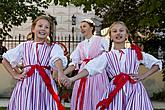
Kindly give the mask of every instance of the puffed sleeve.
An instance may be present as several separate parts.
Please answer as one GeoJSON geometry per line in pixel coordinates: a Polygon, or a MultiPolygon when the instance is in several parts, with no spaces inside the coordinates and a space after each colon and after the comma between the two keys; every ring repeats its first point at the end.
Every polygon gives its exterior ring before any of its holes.
{"type": "Polygon", "coordinates": [[[50,56],[50,60],[49,64],[52,68],[56,68],[55,65],[55,61],[59,59],[63,60],[62,61],[62,62],[64,69],[67,65],[68,61],[67,62],[67,58],[68,57],[64,56],[64,52],[60,46],[56,44],[55,44],[51,52],[50,56]]]}
{"type": "Polygon", "coordinates": [[[108,51],[109,49],[109,43],[107,39],[103,38],[101,40],[101,45],[103,50],[108,51]]]}
{"type": "Polygon", "coordinates": [[[78,64],[80,60],[80,54],[79,50],[80,52],[79,43],[76,48],[71,54],[70,56],[71,62],[69,65],[73,65],[77,67],[78,69],[78,64]]]}
{"type": "Polygon", "coordinates": [[[9,62],[13,68],[20,64],[23,54],[23,43],[20,44],[14,48],[7,51],[7,52],[3,54],[3,58],[5,58],[8,62],[9,60],[9,62]]]}
{"type": "Polygon", "coordinates": [[[159,66],[159,70],[162,70],[162,64],[161,60],[156,59],[155,57],[147,53],[143,52],[142,51],[143,59],[141,62],[143,64],[148,68],[150,69],[153,65],[158,65],[159,66]]]}
{"type": "Polygon", "coordinates": [[[92,75],[103,73],[103,71],[106,67],[107,65],[107,61],[106,52],[103,53],[103,54],[95,58],[85,65],[83,69],[86,69],[89,73],[90,76],[94,76],[92,75]]]}

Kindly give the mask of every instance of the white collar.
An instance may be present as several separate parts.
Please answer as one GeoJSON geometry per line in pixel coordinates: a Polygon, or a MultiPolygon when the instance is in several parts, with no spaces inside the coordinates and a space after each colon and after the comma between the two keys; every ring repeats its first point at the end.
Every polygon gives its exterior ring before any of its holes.
{"type": "Polygon", "coordinates": [[[88,42],[89,42],[93,40],[95,36],[93,34],[89,39],[85,38],[85,41],[88,42]]]}

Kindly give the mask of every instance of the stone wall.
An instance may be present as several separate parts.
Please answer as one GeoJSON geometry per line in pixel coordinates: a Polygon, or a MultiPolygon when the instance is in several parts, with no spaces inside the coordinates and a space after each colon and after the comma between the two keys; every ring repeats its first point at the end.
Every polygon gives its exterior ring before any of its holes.
{"type": "Polygon", "coordinates": [[[5,69],[1,63],[0,66],[0,97],[9,97],[15,85],[15,82],[17,82],[13,79],[12,78],[10,75],[5,69]]]}
{"type": "MultiPolygon", "coordinates": [[[[149,95],[152,96],[154,92],[155,93],[162,91],[164,89],[165,91],[165,82],[162,81],[163,77],[162,76],[161,71],[158,72],[150,76],[144,80],[142,81],[149,95]]],[[[139,74],[140,72],[141,74],[146,72],[147,70],[148,69],[143,66],[140,66],[139,70],[139,74]]]]}

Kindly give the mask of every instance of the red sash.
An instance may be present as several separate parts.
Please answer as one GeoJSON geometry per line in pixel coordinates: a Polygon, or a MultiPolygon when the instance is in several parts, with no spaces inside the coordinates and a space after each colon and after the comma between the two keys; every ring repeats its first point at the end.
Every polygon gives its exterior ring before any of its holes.
{"type": "MultiPolygon", "coordinates": [[[[79,110],[84,110],[83,109],[83,105],[85,92],[85,87],[87,78],[85,77],[86,78],[81,78],[80,81],[79,87],[77,93],[76,101],[76,105],[75,110],[78,110],[77,107],[78,103],[78,99],[80,95],[81,92],[80,102],[79,105],[80,105],[79,110]]],[[[86,64],[92,59],[85,59],[82,61],[86,63],[86,64]]]]}
{"type": "MultiPolygon", "coordinates": [[[[27,77],[33,76],[32,75],[35,71],[36,68],[38,70],[40,75],[45,83],[46,86],[48,90],[52,96],[55,101],[56,101],[58,108],[58,110],[65,110],[65,109],[62,104],[61,105],[59,98],[58,100],[58,96],[53,89],[52,84],[51,86],[51,81],[49,77],[46,73],[44,69],[44,68],[48,69],[50,68],[46,66],[42,66],[35,64],[37,65],[27,65],[32,67],[31,68],[27,73],[27,77]]],[[[27,67],[26,65],[25,67],[27,67]]]]}
{"type": "Polygon", "coordinates": [[[118,74],[120,75],[115,76],[115,78],[113,82],[115,86],[116,84],[116,88],[111,92],[109,94],[107,99],[104,99],[97,104],[96,109],[99,107],[101,107],[100,110],[104,110],[109,107],[110,103],[114,100],[113,99],[119,91],[124,85],[127,81],[130,81],[131,84],[137,83],[132,79],[131,78],[128,74],[122,73],[118,74]]]}

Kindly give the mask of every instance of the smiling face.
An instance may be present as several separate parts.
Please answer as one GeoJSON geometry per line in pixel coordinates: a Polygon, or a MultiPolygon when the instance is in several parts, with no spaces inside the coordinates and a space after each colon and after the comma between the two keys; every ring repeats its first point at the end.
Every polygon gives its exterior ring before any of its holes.
{"type": "Polygon", "coordinates": [[[118,23],[115,24],[110,27],[110,36],[114,43],[125,43],[125,41],[128,37],[128,31],[125,25],[118,23]]]}
{"type": "Polygon", "coordinates": [[[36,23],[34,27],[32,28],[32,32],[33,32],[35,36],[35,40],[39,41],[42,40],[46,39],[46,37],[50,35],[50,22],[49,24],[48,20],[44,19],[39,19],[36,23]]]}
{"type": "Polygon", "coordinates": [[[93,33],[93,27],[90,26],[89,23],[85,22],[81,22],[80,25],[80,30],[83,35],[87,38],[89,38],[93,35],[92,31],[93,33]]]}

